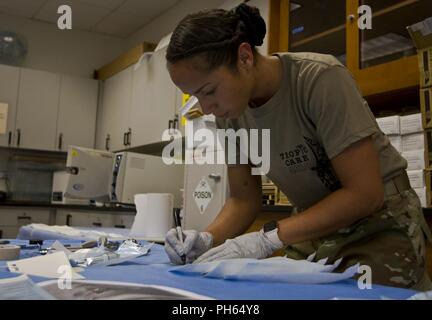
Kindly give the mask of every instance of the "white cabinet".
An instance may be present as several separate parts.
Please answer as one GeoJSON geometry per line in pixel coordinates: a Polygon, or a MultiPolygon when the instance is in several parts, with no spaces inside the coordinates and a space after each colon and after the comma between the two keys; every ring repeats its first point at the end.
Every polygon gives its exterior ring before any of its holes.
{"type": "Polygon", "coordinates": [[[132,74],[133,66],[130,67],[113,76],[105,81],[103,85],[102,102],[102,106],[98,116],[101,117],[98,122],[99,127],[98,132],[97,149],[106,149],[112,151],[122,150],[126,148],[126,136],[129,130],[129,126],[132,89],[132,74]]]}
{"type": "Polygon", "coordinates": [[[75,145],[94,148],[98,94],[98,81],[85,78],[79,78],[36,70],[0,65],[0,102],[8,105],[6,133],[0,133],[0,146],[6,146],[45,150],[66,151],[68,145],[75,145]]]}
{"type": "Polygon", "coordinates": [[[36,70],[25,69],[21,69],[16,127],[16,138],[15,142],[17,147],[34,149],[51,150],[56,150],[55,139],[56,134],[60,84],[60,75],[36,70]]]}
{"type": "Polygon", "coordinates": [[[62,226],[66,225],[71,226],[88,226],[89,222],[88,215],[87,213],[79,212],[71,212],[67,210],[57,210],[56,212],[55,225],[62,226]]]}
{"type": "MultiPolygon", "coordinates": [[[[172,82],[166,67],[165,51],[161,50],[148,55],[135,65],[133,65],[105,81],[103,87],[103,98],[98,117],[98,131],[96,141],[97,149],[106,149],[107,143],[110,151],[116,151],[127,148],[161,141],[164,130],[168,129],[169,123],[174,121],[177,109],[181,106],[182,94],[172,82]],[[109,134],[108,143],[107,138],[109,134]]],[[[181,127],[177,120],[176,128],[181,127]]]]}
{"type": "Polygon", "coordinates": [[[5,208],[0,209],[0,233],[3,233],[0,237],[7,238],[16,238],[18,232],[20,227],[33,223],[51,224],[54,222],[54,218],[53,213],[48,210],[30,209],[25,209],[5,208]]]}
{"type": "Polygon", "coordinates": [[[131,228],[134,220],[134,214],[125,214],[114,212],[103,212],[85,211],[63,210],[57,210],[55,222],[56,225],[68,225],[74,227],[97,227],[112,228],[116,227],[121,228],[131,228]]]}
{"type": "Polygon", "coordinates": [[[72,77],[70,76],[62,76],[61,81],[60,97],[58,119],[56,139],[57,137],[56,149],[60,151],[67,151],[68,146],[73,145],[91,148],[94,148],[94,144],[96,125],[97,102],[98,96],[98,81],[90,79],[72,77]]]}
{"type": "Polygon", "coordinates": [[[210,223],[216,218],[224,205],[229,195],[227,168],[226,164],[206,164],[202,165],[196,164],[189,164],[185,166],[184,194],[186,198],[184,200],[184,228],[201,231],[205,230],[210,223]]]}
{"type": "Polygon", "coordinates": [[[0,239],[16,239],[16,238],[18,234],[19,228],[15,226],[0,226],[0,239]]]}
{"type": "Polygon", "coordinates": [[[135,214],[128,214],[130,215],[122,214],[116,214],[113,216],[114,226],[114,227],[119,228],[125,228],[130,229],[132,226],[135,218],[135,214]]]}
{"type": "Polygon", "coordinates": [[[175,86],[171,80],[166,67],[165,50],[154,52],[150,57],[142,59],[133,72],[132,96],[131,119],[132,137],[131,141],[131,146],[138,146],[161,141],[164,130],[168,129],[169,121],[174,119],[176,112],[176,108],[180,107],[181,101],[181,93],[175,86]]]}
{"type": "Polygon", "coordinates": [[[0,146],[8,146],[12,144],[13,138],[15,131],[16,112],[18,95],[19,80],[19,76],[20,72],[19,68],[4,65],[0,65],[0,103],[4,103],[8,105],[6,125],[5,133],[0,133],[0,146]]]}
{"type": "Polygon", "coordinates": [[[20,226],[29,224],[34,223],[38,223],[49,224],[51,221],[51,214],[49,210],[27,209],[13,209],[15,208],[7,209],[0,209],[0,225],[5,226],[20,226]]]}

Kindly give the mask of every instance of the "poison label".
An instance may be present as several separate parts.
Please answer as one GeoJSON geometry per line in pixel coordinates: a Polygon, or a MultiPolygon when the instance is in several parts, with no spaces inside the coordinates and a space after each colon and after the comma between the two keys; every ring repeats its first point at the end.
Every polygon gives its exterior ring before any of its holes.
{"type": "Polygon", "coordinates": [[[198,184],[193,194],[193,196],[201,214],[203,214],[211,200],[213,196],[213,193],[207,181],[203,178],[202,178],[198,184]]]}

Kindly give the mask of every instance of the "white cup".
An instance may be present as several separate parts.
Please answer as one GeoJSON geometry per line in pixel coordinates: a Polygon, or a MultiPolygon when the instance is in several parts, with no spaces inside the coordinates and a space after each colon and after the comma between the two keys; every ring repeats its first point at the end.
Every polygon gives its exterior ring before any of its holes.
{"type": "Polygon", "coordinates": [[[136,194],[134,198],[137,213],[134,220],[131,230],[130,235],[133,236],[151,240],[164,240],[166,234],[173,226],[173,203],[174,197],[172,194],[164,193],[150,193],[146,194],[136,194]]]}

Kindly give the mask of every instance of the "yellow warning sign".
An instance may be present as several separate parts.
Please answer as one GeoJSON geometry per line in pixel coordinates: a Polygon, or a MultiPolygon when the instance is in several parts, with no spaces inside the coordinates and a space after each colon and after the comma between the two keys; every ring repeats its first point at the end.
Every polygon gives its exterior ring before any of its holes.
{"type": "MultiPolygon", "coordinates": [[[[184,106],[191,97],[189,94],[183,94],[182,99],[182,106],[184,106]]],[[[186,121],[187,121],[186,117],[183,116],[181,120],[181,125],[184,126],[186,125],[186,121]]]]}

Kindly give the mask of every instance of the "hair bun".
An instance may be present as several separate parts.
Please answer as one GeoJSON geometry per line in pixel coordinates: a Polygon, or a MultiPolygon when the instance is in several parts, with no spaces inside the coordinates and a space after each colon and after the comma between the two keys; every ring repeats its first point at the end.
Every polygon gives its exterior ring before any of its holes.
{"type": "Polygon", "coordinates": [[[263,42],[266,32],[266,25],[264,20],[261,16],[258,8],[250,6],[244,3],[239,4],[234,10],[234,11],[244,23],[246,27],[246,32],[248,39],[252,42],[251,44],[255,46],[262,46],[263,42]]]}

